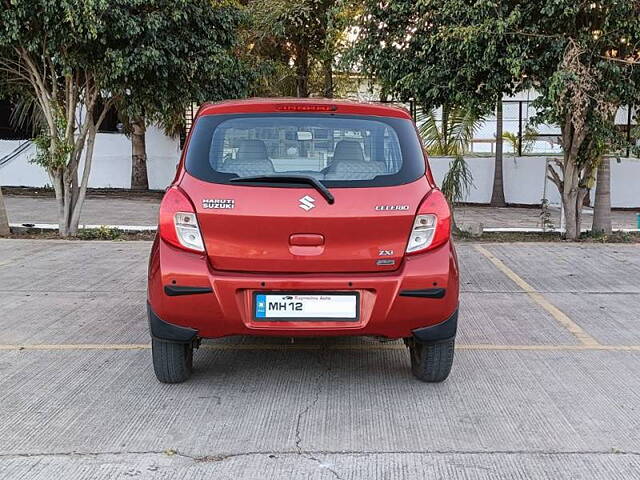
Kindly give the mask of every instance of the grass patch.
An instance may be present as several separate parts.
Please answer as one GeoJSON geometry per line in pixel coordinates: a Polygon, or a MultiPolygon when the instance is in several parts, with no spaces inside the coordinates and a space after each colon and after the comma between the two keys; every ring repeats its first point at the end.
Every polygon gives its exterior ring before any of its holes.
{"type": "Polygon", "coordinates": [[[640,232],[614,232],[609,235],[602,233],[585,232],[581,234],[581,241],[588,243],[640,243],[640,232]]]}
{"type": "MultiPolygon", "coordinates": [[[[69,237],[64,240],[72,241],[76,240],[123,241],[137,241],[142,240],[149,241],[154,239],[155,235],[155,231],[134,232],[128,232],[115,228],[103,226],[98,228],[88,229],[81,229],[75,237],[69,237]]],[[[56,230],[44,230],[33,228],[22,228],[13,232],[8,236],[0,237],[0,238],[23,239],[34,239],[57,240],[62,239],[56,230]]]]}
{"type": "Polygon", "coordinates": [[[119,229],[106,226],[102,226],[97,228],[83,229],[78,231],[77,238],[81,240],[118,240],[122,239],[124,232],[119,229]]]}

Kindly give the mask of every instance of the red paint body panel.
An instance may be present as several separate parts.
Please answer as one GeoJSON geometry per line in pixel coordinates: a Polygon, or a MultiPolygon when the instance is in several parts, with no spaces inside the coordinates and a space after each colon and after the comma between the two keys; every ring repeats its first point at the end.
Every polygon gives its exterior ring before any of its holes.
{"type": "Polygon", "coordinates": [[[390,117],[412,119],[411,115],[406,109],[394,106],[371,103],[354,102],[341,100],[325,99],[277,98],[256,98],[248,100],[234,100],[205,104],[198,111],[197,116],[216,114],[263,113],[283,113],[278,107],[294,105],[328,105],[335,106],[337,110],[316,113],[356,115],[366,115],[390,117]]]}
{"type": "MultiPolygon", "coordinates": [[[[395,186],[368,188],[330,188],[336,203],[330,206],[315,189],[217,184],[200,180],[188,174],[181,160],[174,182],[193,202],[204,241],[206,253],[187,251],[156,237],[150,257],[148,283],[148,300],[153,311],[165,322],[196,329],[200,337],[213,338],[233,335],[312,336],[371,335],[392,338],[408,337],[414,329],[438,324],[449,318],[458,308],[459,277],[455,251],[451,240],[437,248],[409,256],[404,254],[415,216],[422,201],[435,186],[428,165],[424,176],[413,182],[395,186]],[[253,293],[257,291],[341,292],[356,291],[360,293],[360,316],[357,322],[296,321],[256,322],[253,318],[253,293]],[[168,297],[163,291],[166,285],[211,287],[214,293],[168,297]],[[419,290],[444,287],[446,294],[442,299],[398,296],[401,290],[419,290]],[[234,199],[233,209],[205,209],[202,202],[204,198],[234,199]],[[310,194],[316,199],[315,208],[307,212],[298,207],[299,199],[310,194]],[[375,210],[378,205],[407,205],[403,210],[375,210]],[[380,258],[393,261],[393,265],[377,264],[380,258]]],[[[336,105],[336,114],[385,116],[411,118],[405,110],[389,106],[314,99],[254,99],[202,105],[198,115],[278,112],[281,105],[336,105]]]]}
{"type": "Polygon", "coordinates": [[[409,233],[419,204],[431,188],[425,177],[406,185],[372,188],[331,188],[336,203],[330,206],[313,188],[288,188],[211,184],[185,174],[180,184],[181,188],[190,195],[195,207],[211,265],[217,270],[261,272],[358,272],[396,270],[401,264],[409,233]],[[289,237],[297,234],[314,234],[324,236],[324,245],[310,249],[292,248],[289,237]],[[235,199],[234,209],[203,209],[201,198],[213,198],[235,199]],[[315,208],[307,212],[299,207],[299,199],[309,194],[317,199],[315,208]],[[382,249],[393,251],[393,255],[384,258],[395,261],[395,265],[377,266],[376,262],[382,249]],[[375,211],[377,205],[407,205],[407,211],[375,211]]]}
{"type": "Polygon", "coordinates": [[[171,323],[197,329],[201,337],[211,338],[235,335],[299,336],[315,336],[367,335],[400,338],[410,336],[413,329],[437,324],[447,319],[457,309],[459,284],[456,255],[450,242],[432,251],[406,258],[401,268],[395,272],[348,274],[258,274],[214,271],[209,265],[205,255],[185,252],[169,245],[157,238],[151,256],[148,297],[154,311],[160,318],[171,323]],[[271,290],[343,291],[359,291],[361,295],[361,318],[357,323],[333,322],[254,322],[251,310],[252,292],[271,290]],[[172,297],[164,295],[163,287],[174,281],[181,286],[212,286],[213,294],[172,297]],[[444,299],[426,299],[398,296],[400,290],[417,290],[435,286],[447,289],[444,299]]]}

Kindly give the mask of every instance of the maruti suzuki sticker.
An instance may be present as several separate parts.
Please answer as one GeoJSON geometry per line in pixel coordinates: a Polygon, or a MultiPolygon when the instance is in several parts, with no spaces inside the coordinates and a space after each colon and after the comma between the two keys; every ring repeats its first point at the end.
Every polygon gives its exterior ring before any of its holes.
{"type": "Polygon", "coordinates": [[[204,209],[233,209],[235,206],[235,199],[202,199],[202,205],[204,209]]]}

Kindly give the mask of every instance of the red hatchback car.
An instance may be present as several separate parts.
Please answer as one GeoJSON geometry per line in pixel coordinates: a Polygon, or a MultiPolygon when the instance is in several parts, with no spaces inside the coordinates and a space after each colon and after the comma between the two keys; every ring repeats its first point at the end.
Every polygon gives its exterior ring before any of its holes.
{"type": "Polygon", "coordinates": [[[160,207],[159,230],[151,251],[148,275],[148,311],[155,374],[162,383],[184,382],[191,374],[193,353],[202,338],[247,335],[295,337],[310,336],[376,336],[404,340],[410,351],[412,373],[422,381],[439,382],[447,378],[452,365],[457,324],[459,285],[457,258],[451,238],[451,214],[446,200],[435,184],[411,117],[404,109],[381,105],[328,100],[252,99],[203,105],[198,112],[174,180],[165,194],[160,207]]]}

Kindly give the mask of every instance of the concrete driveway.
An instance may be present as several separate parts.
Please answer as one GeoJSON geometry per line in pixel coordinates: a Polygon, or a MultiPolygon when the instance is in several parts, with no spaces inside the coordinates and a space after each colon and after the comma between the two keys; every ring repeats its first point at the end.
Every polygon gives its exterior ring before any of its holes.
{"type": "Polygon", "coordinates": [[[372,339],[311,339],[307,340],[236,338],[208,342],[195,354],[195,373],[188,383],[170,386],[157,383],[152,371],[145,315],[145,277],[148,242],[107,242],[0,240],[0,479],[370,479],[510,479],[517,478],[625,479],[640,478],[640,247],[636,245],[506,244],[461,244],[459,250],[462,273],[461,325],[453,373],[443,385],[421,384],[410,375],[408,354],[401,342],[380,343],[372,339]]]}

